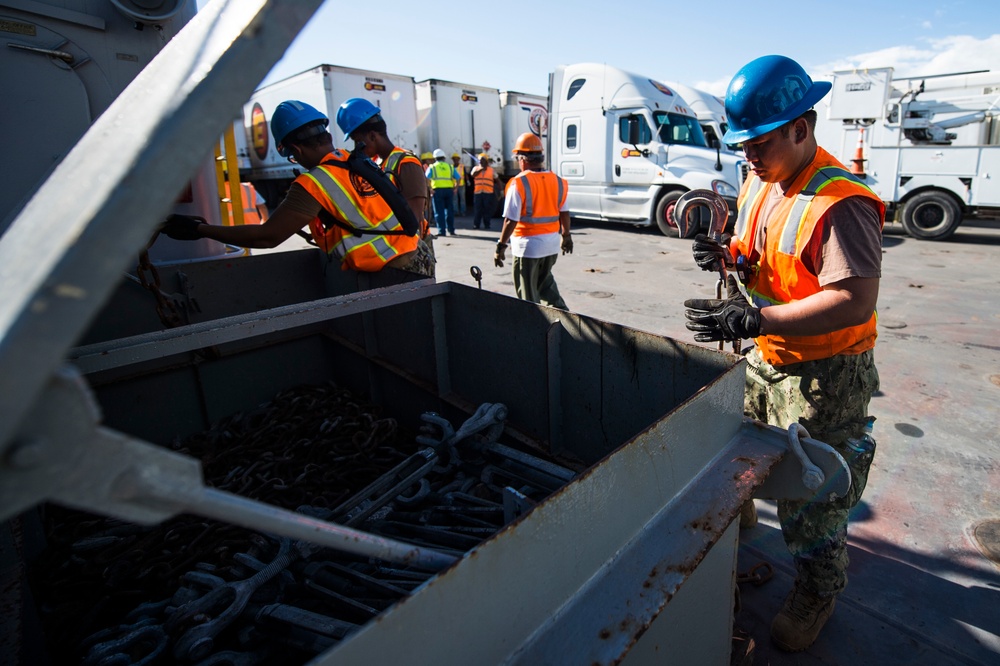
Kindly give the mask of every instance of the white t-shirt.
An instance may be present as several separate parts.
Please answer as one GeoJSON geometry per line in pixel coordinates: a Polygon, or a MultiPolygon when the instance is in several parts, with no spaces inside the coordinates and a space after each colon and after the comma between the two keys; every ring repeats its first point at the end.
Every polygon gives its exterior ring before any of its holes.
{"type": "MultiPolygon", "coordinates": [[[[556,232],[529,236],[520,236],[512,235],[509,241],[512,255],[516,257],[533,258],[540,258],[559,254],[561,247],[561,233],[556,232]]],[[[503,217],[516,222],[520,220],[522,201],[517,187],[512,184],[507,190],[505,198],[503,217]]],[[[568,211],[568,197],[566,202],[561,206],[560,211],[568,211]]]]}

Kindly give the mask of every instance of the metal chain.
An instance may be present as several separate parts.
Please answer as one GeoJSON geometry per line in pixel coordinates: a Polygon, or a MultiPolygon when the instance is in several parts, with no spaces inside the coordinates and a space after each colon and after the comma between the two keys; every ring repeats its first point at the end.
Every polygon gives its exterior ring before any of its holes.
{"type": "Polygon", "coordinates": [[[173,301],[165,295],[161,288],[159,273],[149,259],[148,249],[141,251],[139,262],[136,270],[139,283],[153,294],[156,301],[155,309],[161,321],[166,328],[177,327],[183,323],[181,315],[173,301]]]}

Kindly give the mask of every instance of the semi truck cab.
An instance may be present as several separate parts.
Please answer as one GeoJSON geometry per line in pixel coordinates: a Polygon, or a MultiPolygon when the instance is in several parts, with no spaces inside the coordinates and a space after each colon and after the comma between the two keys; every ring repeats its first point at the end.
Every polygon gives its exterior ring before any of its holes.
{"type": "MultiPolygon", "coordinates": [[[[722,195],[733,212],[741,181],[740,161],[736,156],[709,146],[697,117],[678,93],[656,80],[599,64],[583,64],[557,68],[550,82],[551,115],[550,156],[553,170],[568,181],[570,214],[580,218],[630,223],[640,226],[656,225],[665,234],[677,233],[670,214],[674,203],[686,191],[706,188],[722,195]]],[[[700,229],[695,225],[692,234],[700,229]]]]}

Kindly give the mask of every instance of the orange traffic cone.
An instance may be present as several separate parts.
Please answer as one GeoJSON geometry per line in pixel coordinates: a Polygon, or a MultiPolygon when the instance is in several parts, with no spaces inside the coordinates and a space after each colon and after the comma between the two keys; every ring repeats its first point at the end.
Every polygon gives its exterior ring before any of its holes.
{"type": "Polygon", "coordinates": [[[864,155],[864,128],[859,128],[859,138],[854,158],[850,161],[852,162],[851,173],[865,179],[866,175],[864,167],[865,160],[864,155]]]}

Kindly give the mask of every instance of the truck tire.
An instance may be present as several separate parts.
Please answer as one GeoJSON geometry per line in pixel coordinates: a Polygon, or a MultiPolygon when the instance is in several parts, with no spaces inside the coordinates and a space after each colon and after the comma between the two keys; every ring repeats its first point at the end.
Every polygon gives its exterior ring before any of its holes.
{"type": "Polygon", "coordinates": [[[922,240],[944,240],[952,236],[962,221],[962,213],[960,207],[950,195],[937,191],[925,191],[917,194],[905,203],[902,213],[902,224],[907,234],[914,238],[922,240]]]}
{"type": "MultiPolygon", "coordinates": [[[[683,195],[684,191],[674,190],[663,195],[659,200],[656,206],[655,213],[655,217],[657,225],[661,233],[669,237],[681,237],[672,216],[673,210],[678,199],[683,195]]],[[[699,225],[694,225],[685,238],[693,238],[699,231],[699,225]]]]}

